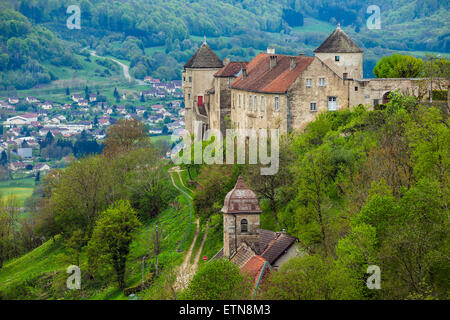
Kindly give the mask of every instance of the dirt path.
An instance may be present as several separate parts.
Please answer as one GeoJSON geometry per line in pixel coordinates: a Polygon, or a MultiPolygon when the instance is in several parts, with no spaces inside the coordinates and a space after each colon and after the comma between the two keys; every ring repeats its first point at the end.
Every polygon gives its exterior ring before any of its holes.
{"type": "MultiPolygon", "coordinates": [[[[120,66],[123,70],[124,77],[125,77],[130,83],[133,79],[130,74],[129,73],[129,67],[121,62],[113,58],[108,58],[97,55],[96,51],[92,51],[90,52],[92,56],[100,58],[110,59],[120,66]]],[[[147,84],[143,81],[138,79],[134,79],[135,80],[140,84],[147,84]]]]}
{"type": "Polygon", "coordinates": [[[192,270],[194,275],[198,268],[198,264],[200,260],[200,256],[203,249],[204,243],[206,242],[208,230],[208,222],[205,227],[205,233],[204,233],[202,241],[195,258],[194,263],[192,270]]]}
{"type": "MultiPolygon", "coordinates": [[[[190,262],[193,252],[195,244],[197,241],[199,233],[200,223],[199,219],[196,219],[196,231],[193,240],[187,253],[182,264],[179,269],[176,281],[174,286],[175,290],[180,291],[186,288],[198,268],[198,264],[202,250],[207,238],[208,224],[206,225],[205,232],[203,236],[202,241],[198,250],[196,254],[195,259],[193,264],[190,262]]],[[[176,188],[186,196],[189,202],[190,207],[191,205],[191,196],[189,195],[176,184],[173,177],[173,173],[177,173],[179,178],[180,182],[185,189],[192,191],[187,187],[186,187],[183,181],[180,168],[178,166],[172,168],[168,171],[173,185],[176,188]]]]}
{"type": "Polygon", "coordinates": [[[189,283],[195,272],[194,268],[190,263],[191,256],[196,242],[198,237],[199,231],[199,221],[197,218],[196,223],[197,227],[196,228],[196,233],[185,258],[182,264],[179,269],[176,281],[174,287],[176,291],[181,291],[186,288],[189,283]]]}

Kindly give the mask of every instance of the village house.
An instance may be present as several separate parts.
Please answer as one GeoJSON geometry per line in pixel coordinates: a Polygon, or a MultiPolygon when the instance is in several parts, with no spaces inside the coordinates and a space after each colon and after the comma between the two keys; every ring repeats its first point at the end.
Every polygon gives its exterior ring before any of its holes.
{"type": "Polygon", "coordinates": [[[75,102],[77,102],[82,99],[84,99],[84,96],[81,94],[73,94],[72,96],[72,100],[75,102]]]}
{"type": "Polygon", "coordinates": [[[224,247],[211,259],[214,260],[224,258],[238,265],[241,271],[250,275],[254,282],[255,291],[267,274],[273,270],[277,270],[287,261],[292,257],[304,255],[305,253],[300,247],[297,238],[288,235],[283,232],[277,232],[266,230],[260,228],[260,215],[262,211],[260,207],[258,198],[254,191],[250,190],[243,178],[239,177],[235,186],[226,196],[224,201],[224,205],[221,211],[223,214],[223,239],[224,247]]]}
{"type": "Polygon", "coordinates": [[[39,101],[36,97],[32,96],[27,96],[26,99],[27,102],[30,103],[38,103],[39,101]]]}
{"type": "Polygon", "coordinates": [[[20,103],[19,102],[19,98],[17,97],[9,97],[8,100],[9,103],[13,105],[14,104],[20,103]]]}
{"type": "Polygon", "coordinates": [[[87,100],[83,99],[79,99],[78,101],[78,105],[81,107],[85,107],[89,106],[89,102],[87,100]]]}
{"type": "Polygon", "coordinates": [[[93,93],[92,93],[90,94],[89,95],[89,102],[93,102],[97,101],[97,94],[93,93]]]}
{"type": "Polygon", "coordinates": [[[33,168],[33,170],[35,173],[39,171],[41,172],[46,171],[50,171],[51,169],[51,167],[47,164],[43,163],[40,163],[36,164],[33,168]]]}
{"type": "Polygon", "coordinates": [[[53,108],[53,103],[50,101],[45,101],[41,106],[41,108],[45,110],[49,110],[53,108]]]}

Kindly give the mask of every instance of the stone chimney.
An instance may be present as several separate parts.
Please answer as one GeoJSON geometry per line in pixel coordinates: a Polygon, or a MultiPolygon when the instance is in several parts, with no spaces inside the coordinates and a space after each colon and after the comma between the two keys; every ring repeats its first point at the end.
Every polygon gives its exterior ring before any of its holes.
{"type": "Polygon", "coordinates": [[[275,55],[271,55],[270,58],[270,70],[272,70],[277,64],[277,56],[275,55]]]}
{"type": "Polygon", "coordinates": [[[229,64],[230,62],[230,58],[225,58],[223,61],[223,65],[225,66],[229,64]]]}
{"type": "Polygon", "coordinates": [[[275,48],[269,47],[267,49],[267,53],[270,54],[275,54],[275,48]]]}
{"type": "Polygon", "coordinates": [[[290,70],[296,69],[295,68],[297,64],[296,57],[290,57],[290,70]]]}

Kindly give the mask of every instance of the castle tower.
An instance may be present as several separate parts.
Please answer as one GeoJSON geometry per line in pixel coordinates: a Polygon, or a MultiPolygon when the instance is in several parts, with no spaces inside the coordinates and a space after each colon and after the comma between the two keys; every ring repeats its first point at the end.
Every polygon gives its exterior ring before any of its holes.
{"type": "MultiPolygon", "coordinates": [[[[211,89],[214,84],[214,74],[223,67],[223,63],[208,45],[206,39],[200,47],[184,66],[184,69],[182,73],[182,80],[185,108],[185,116],[186,130],[193,134],[197,128],[194,128],[195,121],[200,121],[203,125],[202,129],[205,130],[208,124],[208,112],[205,108],[204,103],[204,96],[207,90],[211,89]]],[[[201,134],[201,132],[197,132],[197,134],[201,134]]]]}
{"type": "Polygon", "coordinates": [[[239,177],[235,186],[225,197],[224,205],[222,209],[223,215],[224,249],[223,253],[225,257],[231,258],[242,242],[247,243],[257,254],[259,253],[260,233],[260,218],[261,210],[257,196],[247,185],[243,179],[239,177]]]}
{"type": "Polygon", "coordinates": [[[336,29],[314,52],[316,56],[341,77],[351,79],[363,79],[363,50],[338,26],[336,29]]]}

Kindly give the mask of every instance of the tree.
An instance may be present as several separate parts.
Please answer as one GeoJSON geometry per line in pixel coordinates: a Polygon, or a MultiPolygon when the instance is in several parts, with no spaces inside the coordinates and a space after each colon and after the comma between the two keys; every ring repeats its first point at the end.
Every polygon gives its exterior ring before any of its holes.
{"type": "Polygon", "coordinates": [[[149,142],[147,128],[142,122],[134,119],[124,120],[126,119],[119,119],[117,123],[109,127],[106,134],[105,147],[103,153],[109,157],[118,155],[144,146],[149,142]]]}
{"type": "Polygon", "coordinates": [[[5,150],[3,150],[1,154],[0,160],[1,164],[1,165],[5,166],[7,164],[8,160],[7,154],[5,150]]]}
{"type": "Polygon", "coordinates": [[[283,264],[278,272],[272,272],[267,280],[263,285],[260,293],[261,299],[282,300],[316,300],[329,299],[330,295],[330,288],[326,276],[329,270],[329,268],[321,256],[317,255],[306,255],[302,257],[295,257],[283,264]]]}
{"type": "Polygon", "coordinates": [[[181,295],[181,299],[194,300],[225,300],[248,299],[250,296],[252,287],[252,282],[250,278],[241,274],[238,266],[232,262],[224,259],[217,260],[214,260],[202,266],[196,273],[186,289],[181,295]]]}
{"type": "Polygon", "coordinates": [[[373,71],[377,78],[412,78],[419,77],[423,75],[424,67],[424,63],[422,59],[406,55],[394,54],[388,57],[383,57],[376,65],[373,71]]]}
{"type": "Polygon", "coordinates": [[[119,287],[122,291],[125,287],[125,276],[126,262],[130,249],[129,247],[132,241],[132,233],[140,224],[136,212],[131,206],[128,201],[118,200],[101,214],[97,222],[91,239],[88,245],[88,250],[89,264],[91,268],[95,269],[109,265],[114,269],[119,287]]]}

